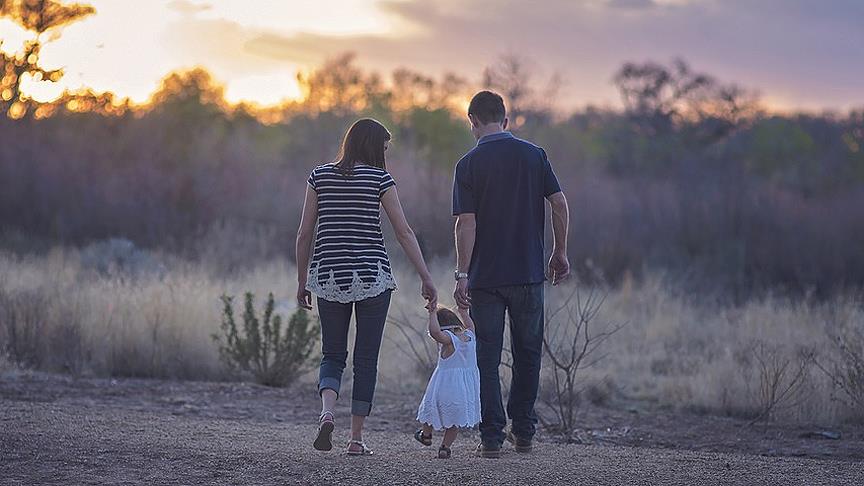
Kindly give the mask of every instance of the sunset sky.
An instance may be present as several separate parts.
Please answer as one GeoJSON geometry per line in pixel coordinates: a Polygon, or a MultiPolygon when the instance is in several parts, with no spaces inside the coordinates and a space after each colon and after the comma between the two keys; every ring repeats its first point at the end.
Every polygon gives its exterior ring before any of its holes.
{"type": "MultiPolygon", "coordinates": [[[[503,0],[89,0],[98,13],[66,28],[61,37],[42,51],[46,67],[66,67],[66,78],[56,87],[31,89],[42,98],[54,96],[63,88],[92,87],[144,101],[166,73],[179,68],[204,66],[226,85],[229,101],[249,100],[267,104],[299,95],[295,79],[297,69],[308,69],[341,52],[355,51],[360,65],[386,73],[403,65],[435,76],[449,70],[478,81],[482,68],[503,53],[517,53],[535,63],[541,80],[556,71],[563,76],[562,103],[570,106],[618,104],[618,97],[609,80],[623,61],[668,60],[680,55],[700,70],[760,91],[768,105],[778,109],[845,109],[864,105],[864,0],[561,0],[527,1],[503,0]]],[[[1,20],[0,33],[6,51],[23,40],[22,33],[8,20],[1,20]]]]}

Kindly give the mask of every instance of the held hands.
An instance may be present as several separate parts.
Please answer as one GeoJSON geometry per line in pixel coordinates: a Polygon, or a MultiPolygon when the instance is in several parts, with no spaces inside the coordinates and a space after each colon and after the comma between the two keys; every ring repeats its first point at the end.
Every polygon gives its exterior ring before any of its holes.
{"type": "Polygon", "coordinates": [[[554,249],[548,265],[547,277],[551,278],[553,286],[557,285],[567,279],[570,273],[570,265],[566,253],[555,250],[554,249]]]}
{"type": "Polygon", "coordinates": [[[437,291],[431,277],[427,277],[422,279],[421,284],[421,296],[427,301],[426,308],[432,311],[437,307],[437,291]]]}

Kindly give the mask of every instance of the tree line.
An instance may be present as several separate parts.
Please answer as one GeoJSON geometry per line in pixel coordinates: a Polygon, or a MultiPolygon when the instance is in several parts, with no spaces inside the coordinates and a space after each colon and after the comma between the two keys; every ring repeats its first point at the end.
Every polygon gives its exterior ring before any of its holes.
{"type": "Polygon", "coordinates": [[[289,254],[308,172],[316,165],[334,159],[343,130],[358,116],[373,116],[393,130],[395,145],[387,159],[405,200],[406,210],[428,254],[444,256],[451,254],[450,181],[455,161],[473,145],[463,112],[466,98],[478,87],[494,88],[507,98],[514,133],[546,147],[573,209],[572,258],[582,278],[621,283],[655,269],[669,273],[690,289],[716,291],[739,299],[763,291],[826,294],[863,285],[864,277],[864,129],[864,112],[780,115],[761,105],[758,94],[692,69],[685,61],[626,63],[612,77],[621,95],[623,109],[583,108],[567,112],[554,102],[564,87],[556,77],[537,79],[527,60],[506,55],[483,71],[476,82],[451,74],[435,78],[404,68],[385,76],[360,68],[351,54],[341,55],[298,77],[303,99],[263,108],[225,103],[222,85],[203,69],[169,73],[146,105],[135,105],[110,93],[67,92],[54,102],[38,103],[19,91],[24,75],[56,81],[62,73],[41,67],[37,56],[43,33],[94,13],[88,7],[61,3],[0,0],[0,13],[16,16],[34,32],[33,42],[17,53],[3,53],[0,116],[0,241],[7,248],[32,251],[56,245],[78,245],[113,237],[125,237],[144,247],[164,249],[193,259],[217,239],[237,250],[239,261],[289,254]]]}

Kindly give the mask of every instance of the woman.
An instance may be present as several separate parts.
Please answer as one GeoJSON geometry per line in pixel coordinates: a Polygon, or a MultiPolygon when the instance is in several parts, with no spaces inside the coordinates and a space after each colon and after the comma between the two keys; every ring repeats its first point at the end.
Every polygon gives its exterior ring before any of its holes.
{"type": "Polygon", "coordinates": [[[353,357],[354,381],[351,410],[351,437],[347,451],[349,455],[367,455],[372,453],[362,440],[362,429],[366,417],[370,414],[376,381],[378,355],[392,290],[396,287],[380,227],[380,206],[384,207],[398,240],[422,280],[421,294],[432,308],[437,304],[437,293],[413,231],[405,219],[394,181],[386,169],[385,152],[390,144],[391,135],[383,125],[373,119],[361,119],[354,123],[345,135],[339,156],[335,162],[316,167],[309,176],[302,216],[296,242],[296,256],[298,272],[297,304],[306,309],[312,309],[311,292],[316,294],[322,334],[322,352],[318,388],[322,403],[318,431],[313,445],[317,450],[331,451],[334,425],[333,408],[338,397],[347,355],[348,330],[352,312],[356,312],[357,329],[353,357]],[[313,232],[316,233],[314,249],[310,259],[313,232]]]}

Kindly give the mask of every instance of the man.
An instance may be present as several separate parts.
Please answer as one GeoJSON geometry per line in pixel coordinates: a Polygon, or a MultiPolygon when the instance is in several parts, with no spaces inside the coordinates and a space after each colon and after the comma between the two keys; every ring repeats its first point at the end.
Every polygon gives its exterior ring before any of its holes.
{"type": "Polygon", "coordinates": [[[554,245],[548,265],[548,274],[554,286],[568,277],[567,238],[569,212],[566,200],[544,150],[505,131],[508,125],[503,99],[496,93],[481,90],[470,102],[468,116],[477,145],[458,162],[455,171],[453,191],[453,214],[457,217],[455,230],[457,254],[455,300],[460,307],[471,307],[471,315],[476,327],[481,404],[481,441],[477,449],[477,456],[491,458],[500,457],[508,415],[512,422],[510,432],[516,452],[531,452],[537,419],[534,408],[539,386],[544,324],[544,233],[546,200],[551,204],[554,236],[554,245]],[[503,341],[505,311],[509,314],[513,360],[512,379],[506,413],[502,402],[499,371],[503,341]]]}

